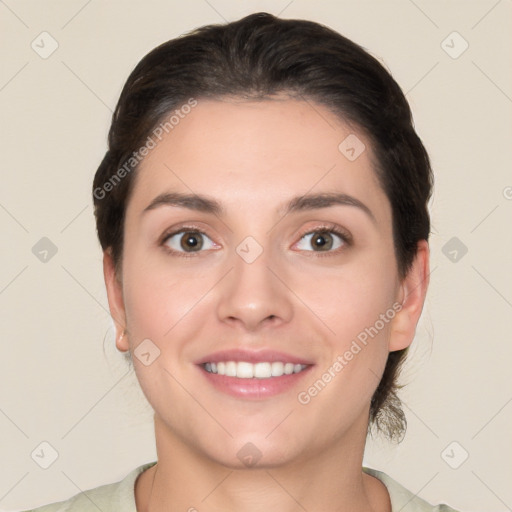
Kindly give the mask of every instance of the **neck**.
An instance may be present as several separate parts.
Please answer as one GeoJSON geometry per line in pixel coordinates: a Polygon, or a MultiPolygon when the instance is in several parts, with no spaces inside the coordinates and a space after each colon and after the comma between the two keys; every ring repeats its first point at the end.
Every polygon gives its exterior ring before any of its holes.
{"type": "Polygon", "coordinates": [[[138,512],[184,511],[193,512],[259,512],[263,510],[322,512],[334,510],[338,512],[389,512],[391,508],[387,491],[381,482],[362,472],[362,460],[365,436],[344,436],[335,447],[300,460],[295,459],[288,464],[270,467],[235,469],[226,467],[195,451],[183,441],[171,435],[165,425],[155,416],[158,463],[143,473],[137,481],[135,493],[138,512]]]}

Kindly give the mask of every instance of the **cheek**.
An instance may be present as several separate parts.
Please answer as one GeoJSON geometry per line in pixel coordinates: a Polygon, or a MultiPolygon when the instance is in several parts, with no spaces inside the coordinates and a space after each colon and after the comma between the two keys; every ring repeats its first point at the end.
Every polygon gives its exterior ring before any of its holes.
{"type": "Polygon", "coordinates": [[[308,300],[318,306],[322,305],[322,310],[316,311],[328,327],[330,334],[325,338],[317,371],[303,388],[297,398],[301,405],[308,405],[307,412],[315,411],[320,415],[329,417],[324,426],[327,432],[334,434],[339,431],[340,425],[347,425],[366,410],[382,376],[388,356],[388,343],[392,322],[396,312],[394,308],[397,282],[392,271],[385,273],[383,264],[355,272],[354,268],[345,276],[341,274],[338,279],[326,280],[321,292],[312,288],[308,300]]]}
{"type": "MultiPolygon", "coordinates": [[[[123,290],[128,328],[132,336],[132,341],[135,345],[143,339],[149,338],[162,347],[166,346],[171,338],[176,339],[176,334],[192,327],[187,320],[194,317],[201,306],[200,300],[215,283],[213,272],[200,271],[197,267],[191,265],[189,270],[183,265],[158,257],[151,257],[147,254],[138,254],[134,251],[123,263],[123,290]]],[[[192,331],[189,336],[194,336],[192,331]]]]}
{"type": "Polygon", "coordinates": [[[356,337],[367,328],[377,325],[378,330],[386,332],[389,327],[389,321],[394,314],[393,305],[396,299],[398,287],[398,281],[393,262],[381,260],[377,262],[361,262],[356,265],[341,266],[338,271],[321,272],[315,273],[309,272],[307,278],[303,275],[295,280],[295,289],[300,290],[305,303],[311,306],[311,311],[323,320],[331,335],[331,339],[342,347],[347,341],[356,337]],[[385,316],[383,325],[381,315],[385,316]]]}
{"type": "Polygon", "coordinates": [[[169,398],[173,403],[173,412],[177,411],[186,398],[172,376],[177,375],[187,358],[189,341],[198,338],[199,321],[189,322],[200,310],[199,298],[209,289],[206,280],[185,275],[171,266],[134,251],[123,262],[123,289],[127,324],[134,367],[141,388],[149,402],[155,410],[165,411],[167,406],[165,400],[169,398]],[[149,362],[144,360],[143,353],[149,353],[149,362]]]}
{"type": "Polygon", "coordinates": [[[322,397],[315,400],[318,405],[322,404],[328,408],[337,403],[338,413],[333,415],[333,425],[342,420],[343,415],[350,409],[361,411],[369,401],[381,378],[388,356],[389,336],[392,323],[397,311],[392,307],[396,302],[398,279],[395,269],[394,254],[384,258],[381,252],[380,257],[370,256],[371,261],[363,258],[329,276],[310,278],[303,286],[305,302],[314,305],[314,311],[328,327],[328,334],[324,341],[324,347],[315,382],[311,382],[311,396],[306,388],[306,399],[321,393],[322,397]],[[343,396],[344,405],[339,403],[339,396],[343,396]],[[330,389],[323,391],[324,384],[330,389]],[[356,393],[346,392],[357,389],[356,393]]]}

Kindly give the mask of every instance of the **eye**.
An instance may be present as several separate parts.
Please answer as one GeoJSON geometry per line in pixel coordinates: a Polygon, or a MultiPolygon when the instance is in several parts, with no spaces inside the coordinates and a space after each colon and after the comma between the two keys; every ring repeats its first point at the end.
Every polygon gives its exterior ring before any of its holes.
{"type": "Polygon", "coordinates": [[[297,244],[297,248],[301,250],[320,252],[324,252],[333,251],[349,243],[348,235],[344,234],[333,229],[322,228],[308,233],[302,236],[301,241],[297,244]],[[312,247],[314,249],[309,249],[308,247],[312,247]]]}
{"type": "Polygon", "coordinates": [[[192,230],[185,228],[176,232],[166,235],[163,241],[163,245],[175,252],[187,253],[198,252],[204,249],[211,249],[216,247],[216,245],[206,234],[196,230],[192,230]]]}

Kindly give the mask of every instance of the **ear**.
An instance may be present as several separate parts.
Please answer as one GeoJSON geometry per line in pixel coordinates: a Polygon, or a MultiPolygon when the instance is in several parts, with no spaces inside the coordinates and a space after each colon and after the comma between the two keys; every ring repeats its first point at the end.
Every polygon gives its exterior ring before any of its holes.
{"type": "Polygon", "coordinates": [[[111,251],[108,249],[103,252],[103,269],[106,288],[110,312],[115,324],[116,330],[116,346],[119,351],[125,352],[129,350],[129,344],[125,333],[126,319],[121,279],[117,274],[111,251]]]}
{"type": "Polygon", "coordinates": [[[395,316],[391,324],[391,329],[389,345],[389,351],[395,351],[407,348],[412,342],[414,338],[417,324],[421,314],[429,282],[429,247],[426,240],[422,240],[418,242],[416,255],[414,259],[411,267],[407,275],[403,280],[400,286],[400,298],[401,308],[395,316]]]}

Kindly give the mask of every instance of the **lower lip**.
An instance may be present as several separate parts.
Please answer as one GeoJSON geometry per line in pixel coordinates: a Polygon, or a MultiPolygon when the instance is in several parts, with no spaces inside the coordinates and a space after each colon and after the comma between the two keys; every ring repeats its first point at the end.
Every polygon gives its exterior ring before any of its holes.
{"type": "Polygon", "coordinates": [[[226,394],[239,398],[254,400],[269,398],[286,392],[295,386],[308,373],[312,366],[307,366],[302,372],[264,379],[252,378],[239,378],[226,376],[208,372],[201,366],[198,367],[208,381],[217,389],[226,394]]]}

